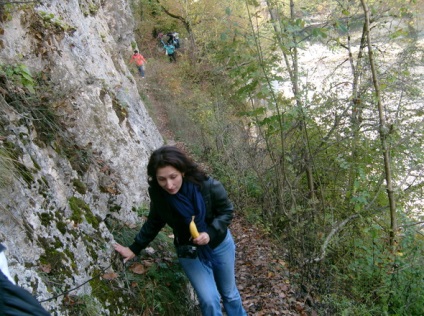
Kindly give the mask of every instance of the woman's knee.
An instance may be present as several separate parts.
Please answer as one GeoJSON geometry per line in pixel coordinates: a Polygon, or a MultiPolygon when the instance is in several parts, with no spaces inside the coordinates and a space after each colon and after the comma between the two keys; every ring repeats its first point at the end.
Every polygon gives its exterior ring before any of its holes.
{"type": "Polygon", "coordinates": [[[231,288],[223,289],[220,293],[223,300],[224,301],[229,302],[236,301],[241,299],[240,294],[236,286],[235,285],[231,288]]]}
{"type": "Polygon", "coordinates": [[[202,297],[198,297],[200,305],[202,310],[215,310],[218,308],[220,308],[220,299],[219,295],[205,295],[202,297]]]}

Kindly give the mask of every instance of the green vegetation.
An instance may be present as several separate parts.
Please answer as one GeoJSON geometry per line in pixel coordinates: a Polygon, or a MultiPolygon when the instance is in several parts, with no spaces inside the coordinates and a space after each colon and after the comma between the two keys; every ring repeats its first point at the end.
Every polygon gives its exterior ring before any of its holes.
{"type": "MultiPolygon", "coordinates": [[[[36,130],[39,136],[37,141],[42,142],[49,142],[54,141],[58,133],[61,131],[60,124],[57,117],[53,112],[48,103],[44,102],[48,96],[41,94],[39,90],[42,85],[41,81],[37,76],[32,75],[26,66],[21,64],[17,65],[4,65],[0,64],[0,86],[3,90],[5,94],[5,101],[19,113],[22,114],[22,124],[24,125],[32,123],[36,130]]],[[[22,132],[19,136],[24,143],[26,141],[27,135],[22,132]]]]}
{"type": "Polygon", "coordinates": [[[140,218],[145,217],[149,214],[149,205],[143,205],[135,209],[132,210],[135,211],[140,218]]]}
{"type": "Polygon", "coordinates": [[[19,162],[19,158],[21,157],[22,153],[20,149],[13,143],[8,141],[4,141],[2,145],[3,145],[3,154],[2,161],[3,167],[11,167],[2,175],[3,179],[6,183],[11,181],[13,177],[22,178],[29,187],[33,183],[34,179],[31,169],[30,171],[26,166],[19,162]]]}
{"type": "Polygon", "coordinates": [[[27,88],[30,93],[35,93],[35,87],[36,83],[27,66],[23,64],[19,64],[15,66],[5,65],[0,65],[0,75],[5,75],[10,82],[15,86],[27,88]]]}
{"type": "Polygon", "coordinates": [[[40,237],[37,242],[42,245],[45,252],[40,258],[39,261],[40,269],[45,272],[44,279],[46,284],[55,292],[64,291],[64,288],[57,289],[58,284],[62,284],[66,278],[70,278],[76,270],[74,254],[64,248],[64,246],[62,242],[56,238],[53,240],[49,238],[44,238],[40,237]],[[70,263],[68,268],[66,263],[70,263]]]}
{"type": "Polygon", "coordinates": [[[113,98],[112,105],[112,106],[115,111],[115,112],[119,119],[120,124],[121,123],[128,117],[128,113],[127,106],[122,104],[118,100],[114,99],[113,98]]]}
{"type": "Polygon", "coordinates": [[[88,15],[95,16],[98,11],[99,10],[101,5],[98,1],[88,0],[86,1],[81,1],[79,5],[82,13],[85,15],[83,16],[90,16],[88,15]]]}
{"type": "Polygon", "coordinates": [[[73,179],[73,185],[76,191],[81,194],[83,195],[86,194],[87,188],[86,186],[81,180],[77,179],[73,179]]]}
{"type": "MultiPolygon", "coordinates": [[[[108,282],[102,281],[103,285],[98,284],[99,296],[95,295],[102,301],[109,300],[113,297],[125,300],[128,304],[118,304],[122,307],[124,305],[138,314],[155,315],[198,315],[198,312],[189,299],[188,288],[188,281],[180,267],[176,256],[172,239],[168,237],[172,232],[168,229],[164,229],[149,246],[156,251],[152,253],[143,251],[135,262],[129,263],[124,267],[120,258],[114,264],[114,270],[119,271],[119,277],[108,282]],[[141,264],[143,272],[133,272],[131,266],[134,264],[141,264]],[[120,287],[121,291],[121,295],[116,294],[116,282],[125,283],[125,288],[120,287]]],[[[108,219],[107,224],[113,234],[117,242],[125,245],[132,243],[134,236],[138,232],[140,227],[131,229],[112,219],[108,219]]]]}
{"type": "Polygon", "coordinates": [[[15,172],[13,162],[8,152],[9,151],[4,148],[0,148],[0,190],[1,190],[11,184],[12,181],[15,176],[15,172]]]}
{"type": "MultiPolygon", "coordinates": [[[[46,73],[31,74],[28,68],[24,64],[12,65],[4,65],[0,64],[0,87],[4,93],[6,103],[20,114],[22,118],[21,122],[23,126],[34,127],[37,133],[37,137],[34,141],[38,146],[43,147],[50,145],[60,154],[67,158],[74,169],[80,174],[84,174],[94,158],[89,146],[85,147],[80,146],[76,143],[74,138],[66,130],[62,118],[55,113],[55,108],[63,106],[63,96],[57,93],[51,86],[52,83],[48,81],[46,73]]],[[[6,141],[3,145],[10,155],[17,170],[26,180],[28,184],[32,183],[34,170],[28,170],[24,165],[20,164],[18,158],[21,154],[14,144],[6,141]]],[[[74,181],[74,185],[79,193],[84,192],[84,183],[74,181]]],[[[19,137],[23,143],[28,142],[28,135],[21,131],[19,137]]],[[[39,168],[37,162],[33,160],[34,166],[39,168]]],[[[120,109],[119,113],[124,113],[124,110],[120,109]]],[[[0,133],[4,134],[6,132],[2,131],[0,133]]]]}
{"type": "Polygon", "coordinates": [[[68,298],[70,305],[67,310],[70,316],[92,316],[99,315],[100,311],[102,307],[101,303],[94,297],[90,295],[82,295],[80,296],[69,296],[68,298]]]}
{"type": "Polygon", "coordinates": [[[73,27],[66,23],[59,17],[55,17],[54,14],[42,11],[37,12],[41,20],[45,29],[54,28],[66,32],[71,30],[75,30],[73,27]]]}
{"type": "Polygon", "coordinates": [[[84,217],[88,223],[96,229],[99,227],[99,219],[94,215],[90,209],[89,205],[79,198],[75,197],[71,197],[70,199],[69,197],[69,205],[72,211],[72,215],[71,215],[70,219],[74,221],[75,224],[79,224],[83,222],[84,217]]]}
{"type": "MultiPolygon", "coordinates": [[[[423,175],[420,171],[423,163],[422,110],[414,108],[422,97],[422,77],[412,75],[414,67],[422,64],[423,49],[416,42],[414,26],[423,8],[410,2],[371,3],[330,1],[312,3],[304,1],[281,2],[271,1],[260,7],[249,1],[214,1],[212,9],[206,1],[184,4],[180,1],[160,1],[160,5],[142,0],[133,2],[138,23],[137,44],[151,53],[148,77],[150,87],[167,87],[148,91],[150,97],[164,106],[176,141],[184,142],[198,160],[204,160],[212,173],[225,184],[235,205],[253,224],[260,225],[278,242],[285,244],[291,268],[300,272],[292,275],[292,282],[307,287],[317,300],[315,308],[322,314],[353,315],[419,315],[423,309],[424,269],[417,262],[424,260],[422,232],[419,227],[423,214],[413,216],[415,210],[421,210],[423,175]],[[308,78],[314,74],[313,64],[304,64],[300,56],[313,44],[342,55],[340,63],[321,79],[322,86],[308,78]],[[176,64],[169,65],[159,48],[156,34],[177,31],[183,40],[176,64]],[[402,47],[391,60],[385,60],[384,51],[394,42],[402,47]],[[371,33],[366,32],[367,21],[363,16],[368,12],[372,13],[371,33]],[[350,65],[345,72],[340,72],[342,60],[350,65]],[[399,27],[392,29],[387,27],[389,21],[396,22],[399,27]],[[260,12],[269,13],[269,19],[264,19],[260,12]],[[286,90],[277,90],[276,86],[287,86],[286,90]],[[370,33],[371,47],[367,45],[367,37],[370,33]],[[386,12],[383,17],[376,12],[386,12]]],[[[158,115],[154,107],[148,107],[153,118],[158,115]]]]}
{"type": "MultiPolygon", "coordinates": [[[[141,92],[154,118],[158,115],[156,103],[165,107],[176,141],[184,142],[196,158],[209,167],[208,171],[224,183],[236,207],[254,225],[260,225],[276,242],[284,244],[287,254],[275,253],[288,262],[293,273],[291,282],[308,289],[315,302],[313,308],[323,315],[420,315],[424,309],[423,293],[424,285],[422,215],[413,212],[421,209],[423,181],[422,166],[424,161],[422,120],[424,112],[420,107],[423,93],[421,73],[423,50],[417,41],[419,30],[418,18],[422,16],[422,3],[402,1],[265,1],[260,8],[256,1],[162,1],[132,0],[136,24],[136,42],[131,43],[132,48],[141,47],[148,60],[147,84],[141,92]],[[313,44],[343,57],[318,82],[312,80],[316,65],[326,62],[328,58],[317,59],[306,64],[301,57],[313,44]],[[178,31],[181,41],[176,64],[169,63],[156,37],[158,32],[178,31]],[[391,55],[392,47],[402,47],[391,55]]],[[[36,130],[38,147],[50,146],[69,161],[79,177],[73,180],[74,191],[85,195],[87,188],[81,180],[97,159],[91,148],[76,143],[56,109],[63,108],[65,98],[77,91],[58,92],[50,82],[48,68],[35,75],[24,64],[2,65],[0,71],[1,106],[8,106],[20,115],[20,124],[29,130],[19,130],[15,136],[2,117],[1,126],[0,183],[4,188],[14,177],[23,178],[30,188],[40,167],[33,157],[34,171],[20,163],[23,154],[19,147],[6,138],[11,135],[26,145],[29,133],[36,130]]],[[[123,268],[122,262],[114,262],[117,278],[105,279],[97,275],[101,270],[95,270],[90,283],[94,297],[74,297],[68,312],[73,315],[95,315],[102,306],[115,306],[114,314],[177,315],[193,315],[197,312],[188,300],[186,281],[176,261],[169,231],[164,231],[152,245],[156,253],[143,252],[138,262],[146,269],[142,275],[123,268]]],[[[39,261],[46,271],[47,284],[53,290],[76,270],[72,253],[57,239],[41,238],[38,242],[47,250],[39,261]]],[[[29,28],[40,40],[40,53],[44,56],[49,53],[43,44],[44,34],[61,35],[74,29],[50,13],[40,11],[29,28]]],[[[85,220],[96,229],[100,221],[81,198],[72,197],[68,200],[76,226],[85,220]]],[[[40,214],[40,220],[47,228],[54,220],[60,232],[79,236],[77,230],[68,230],[64,220],[57,212],[40,214]]],[[[119,243],[130,244],[136,231],[108,220],[108,226],[119,243]]],[[[100,98],[110,94],[115,112],[122,123],[128,116],[126,105],[113,98],[114,93],[103,89],[100,98]]],[[[80,1],[81,10],[85,16],[97,14],[102,1],[80,1]]],[[[83,236],[90,255],[96,260],[97,236],[83,236]]],[[[40,192],[47,198],[48,191],[47,180],[39,179],[40,192]]],[[[120,207],[111,197],[110,212],[120,211],[120,207]]],[[[24,223],[28,240],[33,238],[31,225],[24,223]]],[[[134,210],[141,216],[145,216],[147,207],[134,210]]],[[[111,188],[104,187],[102,193],[111,193],[111,188]]]]}
{"type": "Polygon", "coordinates": [[[70,218],[72,220],[77,224],[82,223],[84,216],[86,212],[91,212],[90,208],[89,207],[85,202],[80,199],[75,197],[71,197],[69,200],[69,205],[72,211],[72,214],[70,218]]]}

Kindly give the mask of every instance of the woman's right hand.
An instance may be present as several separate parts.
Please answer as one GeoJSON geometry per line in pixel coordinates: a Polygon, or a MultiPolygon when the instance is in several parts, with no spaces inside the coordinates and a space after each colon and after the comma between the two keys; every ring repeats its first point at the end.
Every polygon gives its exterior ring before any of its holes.
{"type": "Polygon", "coordinates": [[[124,259],[123,262],[125,263],[129,260],[133,259],[135,256],[135,254],[127,247],[125,247],[117,243],[114,246],[114,248],[117,252],[121,254],[121,255],[124,259]]]}

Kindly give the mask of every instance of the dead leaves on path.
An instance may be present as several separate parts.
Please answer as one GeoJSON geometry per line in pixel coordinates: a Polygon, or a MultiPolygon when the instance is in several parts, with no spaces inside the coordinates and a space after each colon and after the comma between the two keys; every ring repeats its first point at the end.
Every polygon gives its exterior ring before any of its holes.
{"type": "Polygon", "coordinates": [[[305,305],[300,298],[298,300],[295,291],[291,285],[288,276],[288,270],[286,264],[282,258],[282,254],[277,252],[276,247],[271,244],[259,230],[238,219],[233,222],[230,228],[234,237],[237,246],[236,253],[236,271],[237,285],[243,300],[243,304],[249,316],[250,315],[262,316],[281,315],[314,315],[306,312],[305,305]]]}

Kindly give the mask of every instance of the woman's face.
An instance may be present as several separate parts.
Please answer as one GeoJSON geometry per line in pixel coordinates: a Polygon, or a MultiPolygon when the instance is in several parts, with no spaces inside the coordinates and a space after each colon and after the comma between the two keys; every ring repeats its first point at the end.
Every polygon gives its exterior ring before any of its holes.
{"type": "Polygon", "coordinates": [[[159,185],[167,192],[172,195],[178,193],[182,185],[183,179],[183,174],[175,168],[171,166],[167,166],[162,168],[158,168],[156,174],[156,178],[159,185]]]}

